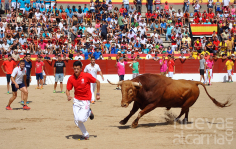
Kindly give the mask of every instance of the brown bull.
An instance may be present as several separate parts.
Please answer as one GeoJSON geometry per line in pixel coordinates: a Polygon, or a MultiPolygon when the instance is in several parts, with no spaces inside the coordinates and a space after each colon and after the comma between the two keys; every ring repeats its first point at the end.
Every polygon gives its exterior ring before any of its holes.
{"type": "Polygon", "coordinates": [[[185,122],[189,121],[188,120],[189,107],[190,107],[195,103],[199,96],[199,90],[198,85],[202,85],[210,99],[211,99],[216,106],[221,107],[225,107],[230,106],[228,99],[225,103],[221,103],[217,101],[212,97],[208,93],[203,83],[195,81],[181,80],[173,80],[164,76],[152,74],[143,74],[131,80],[126,81],[122,81],[115,83],[108,82],[113,85],[121,85],[122,98],[121,105],[123,107],[127,107],[133,100],[134,102],[133,107],[129,115],[120,122],[120,124],[125,125],[133,114],[135,114],[140,108],[141,110],[137,117],[132,124],[132,127],[135,128],[137,127],[139,119],[145,114],[151,111],[157,107],[166,107],[168,111],[172,107],[178,107],[182,108],[180,114],[177,118],[177,121],[185,113],[185,122]]]}

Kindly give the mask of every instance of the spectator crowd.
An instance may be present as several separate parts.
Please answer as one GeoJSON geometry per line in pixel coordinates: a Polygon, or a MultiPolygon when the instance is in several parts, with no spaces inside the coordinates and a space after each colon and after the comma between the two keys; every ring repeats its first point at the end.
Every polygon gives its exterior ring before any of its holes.
{"type": "Polygon", "coordinates": [[[123,4],[119,8],[114,6],[111,1],[95,1],[91,0],[90,4],[79,5],[78,7],[69,5],[65,8],[58,6],[56,0],[12,0],[10,3],[6,0],[3,6],[5,13],[0,16],[0,53],[2,57],[9,54],[13,54],[14,60],[19,60],[19,55],[25,55],[29,53],[37,55],[48,54],[61,55],[65,59],[89,59],[93,56],[96,59],[104,59],[102,54],[122,54],[125,58],[127,53],[136,55],[143,54],[147,54],[146,59],[155,58],[158,54],[167,54],[171,55],[178,54],[190,54],[189,58],[197,59],[202,53],[207,59],[212,52],[217,57],[221,57],[225,58],[234,54],[236,39],[236,12],[234,4],[230,4],[230,0],[224,0],[221,2],[212,0],[208,0],[207,9],[202,11],[201,1],[193,1],[191,5],[190,0],[184,0],[183,9],[176,10],[166,2],[159,0],[148,0],[146,5],[147,11],[143,12],[142,0],[134,0],[132,5],[128,0],[123,0],[123,4]],[[189,23],[196,24],[218,24],[218,31],[213,32],[212,36],[208,38],[204,36],[195,39],[191,37],[189,29],[189,23]],[[191,7],[193,8],[193,12],[189,12],[191,7]],[[150,55],[155,53],[155,57],[150,55]]]}

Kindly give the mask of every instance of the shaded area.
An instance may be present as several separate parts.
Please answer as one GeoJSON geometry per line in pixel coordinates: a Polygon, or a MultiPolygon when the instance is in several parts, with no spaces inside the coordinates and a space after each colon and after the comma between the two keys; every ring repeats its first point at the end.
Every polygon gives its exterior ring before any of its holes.
{"type": "MultiPolygon", "coordinates": [[[[81,138],[83,136],[81,135],[76,134],[74,135],[69,135],[64,137],[67,139],[73,139],[77,140],[81,138]]],[[[96,135],[90,135],[89,138],[96,138],[98,136],[96,135]]]]}

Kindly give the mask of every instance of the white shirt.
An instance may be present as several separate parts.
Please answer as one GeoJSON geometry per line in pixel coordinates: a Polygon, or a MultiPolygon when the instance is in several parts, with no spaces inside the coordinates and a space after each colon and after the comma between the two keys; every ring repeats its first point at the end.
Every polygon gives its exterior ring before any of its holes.
{"type": "Polygon", "coordinates": [[[18,84],[22,84],[23,82],[24,75],[26,75],[26,68],[25,67],[21,70],[22,69],[18,66],[19,67],[15,67],[11,75],[13,77],[15,77],[15,82],[18,84]]]}
{"type": "Polygon", "coordinates": [[[201,9],[200,8],[200,6],[201,5],[198,4],[194,5],[194,9],[197,10],[201,9]]]}
{"type": "Polygon", "coordinates": [[[35,15],[38,21],[40,18],[41,13],[39,12],[38,14],[36,11],[35,15]]]}
{"type": "Polygon", "coordinates": [[[90,73],[94,78],[97,78],[97,72],[100,72],[101,70],[98,64],[95,64],[93,68],[90,63],[89,65],[88,63],[88,66],[87,64],[84,70],[84,72],[90,73]]]}
{"type": "Polygon", "coordinates": [[[141,35],[144,35],[146,30],[144,27],[143,29],[141,28],[137,29],[139,30],[141,35]]]}
{"type": "Polygon", "coordinates": [[[9,44],[6,44],[6,46],[3,42],[2,47],[7,51],[9,51],[9,44]]]}
{"type": "Polygon", "coordinates": [[[4,33],[5,32],[5,28],[4,27],[0,27],[0,32],[2,29],[4,33]]]}
{"type": "Polygon", "coordinates": [[[78,59],[84,60],[83,56],[79,55],[81,56],[75,56],[74,60],[80,60],[78,59]]]}
{"type": "Polygon", "coordinates": [[[24,38],[25,39],[21,38],[20,37],[19,41],[22,46],[27,40],[24,38]]]}
{"type": "Polygon", "coordinates": [[[92,27],[90,28],[89,26],[87,29],[87,33],[88,31],[91,35],[93,33],[95,29],[92,27]]]}
{"type": "Polygon", "coordinates": [[[152,59],[152,58],[151,54],[147,54],[146,57],[146,59],[152,59]]]}
{"type": "Polygon", "coordinates": [[[230,0],[222,0],[223,6],[229,6],[230,0]]]}
{"type": "Polygon", "coordinates": [[[129,4],[129,0],[123,0],[124,5],[125,4],[129,4]]]}

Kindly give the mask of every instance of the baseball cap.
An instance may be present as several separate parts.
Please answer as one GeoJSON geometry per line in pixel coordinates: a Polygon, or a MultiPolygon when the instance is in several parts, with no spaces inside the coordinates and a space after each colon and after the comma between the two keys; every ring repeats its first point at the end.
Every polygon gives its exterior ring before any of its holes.
{"type": "Polygon", "coordinates": [[[199,44],[199,41],[195,42],[198,44],[199,44]]]}

